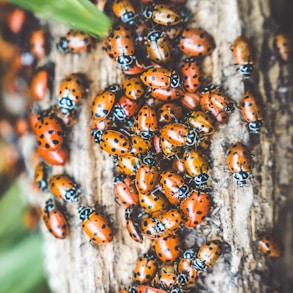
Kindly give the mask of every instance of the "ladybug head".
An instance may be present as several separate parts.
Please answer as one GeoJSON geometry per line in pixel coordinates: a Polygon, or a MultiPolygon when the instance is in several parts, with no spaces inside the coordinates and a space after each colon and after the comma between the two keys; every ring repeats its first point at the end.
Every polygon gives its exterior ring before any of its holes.
{"type": "Polygon", "coordinates": [[[72,108],[73,109],[75,106],[75,102],[73,102],[73,100],[67,96],[65,97],[63,97],[58,100],[58,105],[60,109],[63,114],[68,114],[72,108]]]}
{"type": "Polygon", "coordinates": [[[170,77],[171,87],[176,88],[176,87],[180,87],[181,85],[181,80],[178,74],[176,73],[172,73],[170,77]]]}
{"type": "Polygon", "coordinates": [[[184,184],[184,185],[179,187],[178,190],[178,196],[181,200],[182,199],[186,198],[189,192],[189,188],[188,185],[184,184]]]}
{"type": "Polygon", "coordinates": [[[244,79],[246,79],[250,78],[251,75],[254,70],[254,64],[250,62],[246,64],[245,64],[241,66],[240,66],[239,70],[241,73],[244,79]]]}
{"type": "Polygon", "coordinates": [[[93,128],[91,132],[91,136],[93,137],[95,142],[99,144],[100,143],[103,131],[96,128],[93,128]]]}
{"type": "Polygon", "coordinates": [[[134,24],[134,20],[135,16],[133,12],[129,11],[125,12],[121,17],[121,20],[122,22],[127,24],[132,25],[134,24]]]}
{"type": "Polygon", "coordinates": [[[149,166],[154,166],[158,163],[157,162],[154,156],[150,153],[148,153],[142,160],[143,163],[149,166]]]}
{"type": "Polygon", "coordinates": [[[124,121],[127,117],[125,112],[124,107],[119,104],[117,104],[114,106],[113,113],[113,117],[120,121],[124,121]]]}
{"type": "Polygon", "coordinates": [[[261,122],[263,121],[257,120],[256,121],[248,123],[248,128],[250,132],[255,134],[259,133],[259,131],[263,123],[261,122]]]}
{"type": "Polygon", "coordinates": [[[115,84],[112,84],[106,87],[105,90],[105,91],[109,91],[113,93],[116,93],[121,91],[121,88],[119,84],[117,83],[113,83],[115,84]]]}
{"type": "Polygon", "coordinates": [[[132,64],[135,59],[135,56],[123,55],[119,55],[121,56],[118,56],[116,60],[119,65],[121,66],[122,70],[126,70],[130,69],[130,65],[132,64]]]}
{"type": "MultiPolygon", "coordinates": [[[[183,292],[181,288],[175,285],[176,286],[172,286],[168,292],[171,293],[182,293],[183,292]]],[[[187,278],[189,277],[187,276],[186,276],[187,278]]]]}
{"type": "Polygon", "coordinates": [[[235,103],[230,102],[232,103],[228,103],[225,110],[226,113],[233,113],[235,109],[234,104],[235,103]]]}
{"type": "Polygon", "coordinates": [[[209,175],[205,173],[202,173],[200,174],[194,178],[194,181],[196,185],[201,186],[205,186],[209,177],[209,175]]]}
{"type": "Polygon", "coordinates": [[[80,191],[75,188],[70,188],[72,189],[67,190],[64,197],[66,198],[63,198],[67,201],[72,202],[77,202],[80,194],[80,191]]]}
{"type": "Polygon", "coordinates": [[[185,251],[183,255],[183,258],[185,258],[189,260],[195,259],[196,257],[196,253],[193,249],[189,249],[185,251]]]}
{"type": "Polygon", "coordinates": [[[136,288],[137,287],[131,287],[128,289],[129,293],[137,293],[138,292],[136,288]]]}
{"type": "Polygon", "coordinates": [[[80,206],[78,210],[78,213],[81,221],[83,221],[89,218],[89,217],[95,210],[96,209],[84,206],[80,206]]]}
{"type": "Polygon", "coordinates": [[[197,130],[191,129],[188,133],[186,137],[186,145],[189,146],[195,145],[196,147],[199,143],[200,139],[196,131],[197,130]]]}
{"type": "Polygon", "coordinates": [[[114,185],[115,185],[123,181],[126,176],[122,174],[120,174],[114,177],[114,185]]]}
{"type": "Polygon", "coordinates": [[[142,16],[147,19],[151,19],[153,12],[152,8],[148,7],[146,7],[142,12],[142,16]]]}
{"type": "Polygon", "coordinates": [[[249,177],[249,173],[241,170],[241,171],[238,172],[233,174],[233,176],[237,183],[237,185],[241,186],[241,187],[246,184],[246,181],[249,177]]]}
{"type": "Polygon", "coordinates": [[[45,206],[44,211],[46,213],[48,213],[55,209],[55,203],[54,205],[53,199],[49,198],[51,199],[49,199],[45,202],[45,206]]]}
{"type": "Polygon", "coordinates": [[[68,41],[65,37],[61,37],[59,42],[57,43],[56,47],[58,51],[62,52],[66,52],[68,49],[68,41]]]}
{"type": "Polygon", "coordinates": [[[130,207],[128,207],[125,209],[125,213],[124,216],[125,214],[125,219],[128,220],[130,220],[132,217],[132,211],[130,207]]]}
{"type": "Polygon", "coordinates": [[[161,32],[154,30],[152,31],[148,34],[147,39],[150,41],[155,42],[160,39],[161,35],[161,32]]]}

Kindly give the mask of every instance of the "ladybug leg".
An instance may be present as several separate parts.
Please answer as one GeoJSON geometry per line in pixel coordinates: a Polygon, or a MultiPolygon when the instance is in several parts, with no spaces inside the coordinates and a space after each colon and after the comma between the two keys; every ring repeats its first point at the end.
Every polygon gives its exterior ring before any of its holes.
{"type": "Polygon", "coordinates": [[[96,249],[98,249],[99,244],[98,246],[97,242],[96,244],[93,239],[90,239],[89,242],[92,247],[96,249]]]}

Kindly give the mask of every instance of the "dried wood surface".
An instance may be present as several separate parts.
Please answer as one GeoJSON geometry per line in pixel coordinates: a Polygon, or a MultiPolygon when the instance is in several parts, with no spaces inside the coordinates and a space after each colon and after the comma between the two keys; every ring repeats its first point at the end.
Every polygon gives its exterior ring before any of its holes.
{"type": "MultiPolygon", "coordinates": [[[[191,26],[203,28],[213,35],[217,46],[211,57],[205,60],[205,72],[214,84],[221,84],[232,99],[238,103],[244,91],[244,84],[239,73],[235,71],[234,61],[229,47],[237,36],[242,34],[251,39],[257,55],[255,85],[262,96],[266,111],[265,124],[259,136],[250,136],[237,110],[233,113],[227,126],[222,127],[213,137],[211,149],[212,179],[213,190],[212,194],[213,206],[208,220],[197,229],[185,231],[185,242],[187,246],[200,245],[207,239],[222,239],[227,244],[223,255],[213,268],[211,273],[203,274],[198,281],[200,292],[256,292],[267,292],[279,283],[272,278],[273,268],[284,268],[281,272],[281,280],[286,280],[292,272],[288,265],[292,260],[291,247],[285,247],[285,258],[277,262],[268,261],[257,248],[257,240],[260,233],[272,230],[279,225],[280,211],[283,225],[287,223],[286,229],[292,232],[292,215],[280,210],[283,206],[292,210],[292,195],[288,191],[293,188],[292,151],[293,126],[292,121],[292,89],[289,85],[290,68],[286,65],[282,65],[276,60],[272,47],[276,26],[271,21],[271,13],[268,1],[256,0],[239,1],[235,0],[190,0],[187,5],[193,11],[193,21],[191,26]],[[239,140],[250,146],[254,159],[253,178],[248,185],[242,188],[237,187],[227,168],[226,157],[227,146],[239,140]]],[[[93,248],[79,226],[76,204],[66,204],[65,208],[69,216],[70,232],[69,238],[63,241],[56,240],[43,229],[45,241],[44,251],[49,283],[54,292],[87,292],[116,292],[131,282],[133,268],[138,256],[149,249],[149,241],[138,245],[131,240],[125,228],[124,209],[114,202],[113,185],[112,160],[99,149],[90,139],[90,106],[95,93],[100,89],[113,82],[121,82],[122,77],[115,65],[102,50],[102,44],[98,43],[97,48],[91,54],[71,55],[60,54],[53,50],[51,57],[56,64],[55,92],[60,80],[67,74],[73,72],[82,72],[87,74],[91,80],[90,91],[87,99],[83,102],[78,122],[67,139],[70,150],[70,162],[63,168],[54,168],[54,173],[65,171],[74,177],[81,186],[82,193],[81,204],[95,205],[103,209],[113,221],[115,235],[113,243],[93,248]]],[[[52,24],[51,29],[55,42],[68,29],[60,25],[52,24]]],[[[279,235],[283,238],[288,235],[278,229],[279,235]]]]}

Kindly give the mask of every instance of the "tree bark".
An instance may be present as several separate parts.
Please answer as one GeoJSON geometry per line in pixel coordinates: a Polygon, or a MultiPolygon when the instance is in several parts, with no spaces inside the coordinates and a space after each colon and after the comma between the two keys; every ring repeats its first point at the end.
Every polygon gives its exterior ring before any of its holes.
{"type": "MultiPolygon", "coordinates": [[[[212,195],[213,205],[208,220],[196,229],[184,232],[185,242],[188,247],[202,244],[208,239],[222,239],[225,243],[225,248],[222,256],[209,273],[202,274],[198,280],[198,288],[203,292],[256,293],[271,290],[283,284],[284,292],[290,292],[290,285],[288,281],[292,275],[292,202],[293,173],[292,152],[293,131],[292,122],[292,85],[289,79],[292,75],[292,66],[278,62],[273,47],[273,38],[278,28],[273,19],[269,0],[249,0],[245,1],[229,0],[189,0],[187,6],[194,12],[190,26],[203,28],[213,35],[217,47],[211,57],[206,58],[204,65],[205,74],[213,83],[222,85],[230,97],[239,104],[240,99],[244,92],[244,84],[240,74],[236,69],[230,47],[235,38],[242,34],[250,39],[255,50],[257,59],[256,66],[255,87],[261,94],[266,114],[265,123],[259,135],[253,136],[249,134],[238,109],[232,114],[228,125],[222,127],[213,135],[210,155],[212,168],[212,195]],[[253,177],[245,187],[241,188],[236,185],[227,167],[226,154],[228,146],[237,141],[241,141],[249,146],[254,156],[253,177]],[[271,261],[264,257],[258,248],[257,241],[261,232],[277,231],[284,242],[284,257],[277,261],[271,261]],[[273,278],[275,270],[280,277],[273,278]]],[[[56,240],[43,228],[45,264],[50,286],[54,292],[87,292],[116,292],[131,283],[133,267],[139,255],[148,250],[150,244],[147,240],[142,244],[138,244],[131,240],[125,228],[124,207],[117,205],[114,200],[113,185],[113,161],[99,149],[90,139],[90,106],[93,98],[97,91],[109,84],[116,82],[121,83],[122,76],[114,64],[102,50],[101,41],[91,54],[65,55],[53,50],[50,57],[56,64],[55,75],[55,93],[59,83],[64,76],[72,72],[82,72],[87,74],[91,81],[88,97],[82,104],[78,122],[73,128],[71,134],[66,138],[70,151],[70,162],[63,168],[54,168],[54,173],[65,171],[74,177],[81,186],[82,193],[81,204],[95,205],[108,214],[113,221],[115,236],[112,243],[94,248],[90,245],[80,226],[76,204],[66,204],[65,208],[69,217],[70,231],[69,237],[63,241],[56,240]]],[[[68,29],[57,24],[50,24],[51,30],[55,42],[68,29]]]]}

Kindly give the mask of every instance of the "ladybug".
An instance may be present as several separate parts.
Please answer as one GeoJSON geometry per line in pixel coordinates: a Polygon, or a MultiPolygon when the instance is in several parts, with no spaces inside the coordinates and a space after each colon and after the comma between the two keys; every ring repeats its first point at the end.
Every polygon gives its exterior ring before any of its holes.
{"type": "Polygon", "coordinates": [[[151,107],[147,105],[144,105],[139,111],[137,115],[138,129],[142,138],[146,140],[149,140],[154,134],[158,129],[158,120],[156,111],[151,107]]]}
{"type": "Polygon", "coordinates": [[[86,206],[80,206],[78,210],[78,213],[81,221],[81,225],[84,231],[90,239],[90,243],[94,245],[99,244],[106,244],[112,241],[113,239],[113,232],[111,227],[110,227],[108,219],[103,215],[102,214],[95,211],[95,208],[91,208],[86,206]]]}
{"type": "Polygon", "coordinates": [[[58,51],[66,53],[90,52],[94,44],[93,42],[93,38],[88,34],[78,30],[77,30],[72,29],[67,32],[65,36],[62,36],[56,46],[58,51]]]}
{"type": "Polygon", "coordinates": [[[127,136],[121,132],[114,130],[108,130],[102,131],[94,129],[92,132],[92,136],[94,137],[96,143],[100,144],[101,149],[108,153],[108,154],[113,155],[121,156],[130,154],[131,148],[131,144],[127,136]]]}
{"type": "Polygon", "coordinates": [[[200,139],[195,129],[190,128],[184,124],[178,123],[171,123],[164,125],[161,129],[161,139],[165,139],[175,146],[191,146],[193,145],[197,146],[200,140],[200,139]]]}
{"type": "Polygon", "coordinates": [[[55,117],[57,116],[52,113],[44,112],[42,114],[38,116],[37,121],[34,127],[34,131],[36,136],[37,144],[40,148],[46,149],[48,151],[55,151],[61,148],[64,138],[64,132],[63,130],[62,123],[59,118],[55,117]]]}
{"type": "Polygon", "coordinates": [[[181,33],[182,33],[183,27],[180,23],[179,25],[170,26],[165,28],[164,31],[164,32],[168,37],[171,41],[175,40],[180,37],[181,33]]]}
{"type": "Polygon", "coordinates": [[[143,96],[145,89],[143,84],[138,76],[133,76],[135,77],[125,77],[123,84],[124,93],[128,98],[133,100],[137,100],[143,96]]]}
{"type": "Polygon", "coordinates": [[[148,284],[156,274],[158,267],[157,259],[156,258],[152,253],[148,252],[139,257],[135,265],[133,273],[134,281],[139,284],[148,284]]]}
{"type": "Polygon", "coordinates": [[[108,45],[106,51],[117,63],[121,66],[122,70],[128,70],[134,62],[135,58],[134,54],[135,50],[135,42],[134,37],[131,30],[122,24],[117,24],[113,29],[109,36],[108,41],[108,45]]]}
{"type": "Polygon", "coordinates": [[[200,224],[205,218],[208,214],[211,202],[210,196],[208,194],[199,192],[194,190],[193,190],[187,198],[182,200],[180,204],[180,208],[179,208],[182,214],[183,220],[184,225],[188,228],[193,228],[200,224]]]}
{"type": "Polygon", "coordinates": [[[184,163],[182,159],[181,158],[177,159],[179,158],[174,158],[172,163],[171,168],[170,170],[176,173],[181,175],[185,175],[186,173],[186,171],[184,163]]]}
{"type": "Polygon", "coordinates": [[[255,134],[260,132],[259,131],[261,126],[262,126],[264,117],[264,112],[262,106],[260,105],[258,96],[253,92],[251,91],[247,91],[242,97],[240,103],[241,107],[241,111],[244,119],[248,124],[248,128],[250,132],[255,134]]]}
{"type": "Polygon", "coordinates": [[[107,129],[112,127],[113,125],[112,117],[111,119],[108,115],[104,120],[98,120],[100,121],[94,120],[93,121],[92,119],[90,129],[92,133],[93,131],[94,133],[95,129],[103,131],[107,129]]]}
{"type": "Polygon", "coordinates": [[[237,185],[241,186],[242,187],[245,183],[246,185],[246,180],[251,176],[252,162],[251,156],[250,152],[247,147],[240,142],[237,142],[231,146],[228,152],[227,158],[228,164],[228,166],[230,170],[233,174],[233,176],[237,183],[237,185]]]}
{"type": "Polygon", "coordinates": [[[177,234],[169,236],[170,237],[165,237],[157,239],[154,239],[153,244],[155,252],[157,256],[163,263],[170,264],[174,263],[179,257],[181,253],[182,249],[182,242],[181,238],[178,233],[177,234]]]}
{"type": "Polygon", "coordinates": [[[210,241],[206,242],[203,246],[201,246],[193,263],[193,267],[198,271],[207,271],[207,268],[211,266],[217,261],[220,256],[222,251],[221,248],[221,242],[217,240],[212,240],[214,241],[210,241]]]}
{"type": "Polygon", "coordinates": [[[213,39],[211,35],[209,34],[204,30],[200,28],[185,28],[181,33],[179,40],[178,48],[185,54],[190,56],[201,57],[211,55],[215,48],[215,44],[213,39]]]}
{"type": "Polygon", "coordinates": [[[167,123],[178,122],[178,120],[182,119],[183,115],[183,110],[181,106],[174,103],[175,102],[170,102],[168,103],[164,103],[163,105],[159,107],[157,111],[158,117],[158,122],[161,123],[167,123]]]}
{"type": "Polygon", "coordinates": [[[166,210],[168,209],[170,205],[168,201],[163,193],[159,191],[151,193],[147,194],[145,194],[139,193],[138,196],[140,205],[147,213],[152,214],[153,214],[160,211],[166,210]]]}
{"type": "Polygon", "coordinates": [[[123,176],[119,175],[114,178],[114,185],[115,201],[119,203],[122,203],[123,205],[133,207],[137,205],[139,200],[138,197],[138,193],[132,181],[131,177],[127,176],[123,176]]]}
{"type": "Polygon", "coordinates": [[[91,115],[92,119],[99,121],[104,120],[110,113],[114,105],[115,101],[116,98],[121,89],[119,85],[117,84],[112,84],[105,89],[99,92],[98,92],[93,101],[91,107],[91,115]]]}
{"type": "Polygon", "coordinates": [[[58,166],[62,166],[66,164],[68,160],[68,152],[65,146],[60,146],[62,147],[55,151],[49,151],[43,148],[36,146],[36,151],[45,162],[51,165],[58,166]]]}
{"type": "Polygon", "coordinates": [[[30,89],[31,95],[35,101],[42,101],[45,97],[46,96],[48,87],[49,79],[48,71],[44,69],[36,72],[33,76],[30,85],[30,89]]]}
{"type": "Polygon", "coordinates": [[[187,124],[194,129],[195,129],[200,138],[214,134],[216,130],[216,126],[215,122],[212,117],[208,114],[204,112],[200,111],[191,111],[188,116],[185,120],[186,124],[187,124]]]}
{"type": "Polygon", "coordinates": [[[169,87],[167,88],[149,88],[148,91],[151,96],[161,101],[172,101],[177,100],[183,97],[184,95],[183,89],[179,87],[173,88],[174,87],[169,87]]]}
{"type": "Polygon", "coordinates": [[[198,62],[193,58],[188,58],[184,60],[182,65],[181,68],[182,84],[184,88],[187,92],[193,93],[196,92],[201,85],[202,81],[202,76],[201,69],[198,62]]]}
{"type": "MultiPolygon", "coordinates": [[[[177,280],[177,276],[175,273],[171,272],[166,272],[165,270],[161,270],[161,272],[156,274],[152,281],[152,285],[162,288],[166,290],[169,290],[175,286],[177,280]]],[[[171,292],[173,292],[172,290],[171,292]]]]}
{"type": "Polygon", "coordinates": [[[194,93],[185,92],[179,102],[186,110],[192,110],[190,111],[197,110],[198,110],[200,106],[200,95],[198,92],[194,93]]]}
{"type": "Polygon", "coordinates": [[[172,46],[167,35],[165,33],[155,30],[148,32],[148,34],[146,40],[146,47],[148,55],[150,59],[151,60],[157,64],[162,65],[164,65],[170,63],[171,59],[172,46]]]}
{"type": "Polygon", "coordinates": [[[30,232],[33,232],[37,230],[40,220],[42,213],[40,206],[36,206],[30,205],[26,207],[23,213],[23,224],[26,230],[30,232]]]}
{"type": "Polygon", "coordinates": [[[292,37],[288,34],[284,33],[280,33],[275,36],[275,40],[274,44],[279,56],[281,60],[285,61],[285,62],[291,59],[293,54],[293,42],[292,37]]]}
{"type": "Polygon", "coordinates": [[[134,135],[132,136],[131,137],[131,143],[132,145],[131,154],[136,155],[141,154],[145,154],[145,153],[149,152],[153,145],[152,140],[147,140],[143,139],[140,135],[134,135]]]}
{"type": "Polygon", "coordinates": [[[77,113],[75,109],[70,110],[67,114],[64,114],[59,107],[55,106],[54,105],[53,110],[54,114],[62,121],[64,127],[68,128],[73,126],[77,121],[77,113]]]}
{"type": "Polygon", "coordinates": [[[85,97],[87,91],[88,91],[87,85],[87,81],[86,76],[80,73],[73,73],[68,75],[61,81],[61,82],[58,89],[58,105],[63,113],[66,114],[76,106],[76,104],[80,102],[83,97],[85,97]]]}
{"type": "Polygon", "coordinates": [[[43,213],[43,219],[46,226],[49,232],[55,237],[59,239],[64,239],[67,237],[68,233],[68,227],[67,220],[59,209],[58,210],[52,199],[48,199],[45,204],[45,207],[43,213]]]}
{"type": "Polygon", "coordinates": [[[133,210],[129,207],[128,206],[125,210],[125,216],[126,224],[126,228],[132,240],[133,240],[139,243],[143,243],[143,236],[141,235],[140,226],[136,219],[138,218],[133,215],[133,210]]]}
{"type": "Polygon", "coordinates": [[[115,163],[119,170],[121,174],[132,176],[136,174],[138,167],[140,164],[140,160],[137,156],[131,155],[125,155],[123,156],[119,156],[115,158],[115,163]]]}
{"type": "Polygon", "coordinates": [[[121,21],[126,24],[133,25],[136,13],[134,7],[130,1],[128,0],[114,0],[114,1],[112,5],[112,10],[116,17],[120,18],[121,21]]]}
{"type": "Polygon", "coordinates": [[[20,32],[25,28],[25,23],[27,20],[28,15],[27,14],[24,10],[14,7],[12,11],[10,12],[8,16],[7,23],[9,30],[14,34],[22,33],[20,32]]]}
{"type": "Polygon", "coordinates": [[[241,36],[238,36],[234,41],[231,47],[231,48],[236,65],[240,66],[239,67],[238,71],[239,70],[243,77],[245,79],[249,78],[254,70],[254,66],[255,60],[250,43],[249,42],[245,37],[241,36]]]}
{"type": "Polygon", "coordinates": [[[43,29],[33,30],[30,36],[29,42],[30,50],[31,54],[39,61],[45,58],[48,52],[48,46],[46,43],[46,34],[44,30],[43,29]]]}
{"type": "Polygon", "coordinates": [[[185,184],[184,179],[182,176],[174,172],[167,170],[160,174],[160,185],[163,189],[166,197],[171,204],[177,206],[181,201],[187,197],[189,193],[189,189],[188,185],[185,184]]]}
{"type": "Polygon", "coordinates": [[[184,163],[186,171],[188,175],[192,176],[195,184],[200,188],[202,188],[206,186],[209,175],[208,176],[209,170],[209,165],[207,156],[200,150],[190,149],[188,149],[184,152],[183,157],[184,163]]]}
{"type": "Polygon", "coordinates": [[[119,121],[123,121],[130,117],[135,116],[138,112],[140,109],[140,101],[131,99],[124,95],[122,95],[115,104],[112,113],[113,118],[119,120],[119,121]]]}
{"type": "Polygon", "coordinates": [[[170,6],[165,4],[155,4],[154,6],[145,8],[142,13],[142,14],[145,18],[153,21],[154,23],[165,26],[173,26],[181,23],[182,19],[180,15],[170,6]]]}
{"type": "Polygon", "coordinates": [[[167,88],[171,87],[176,88],[181,86],[181,81],[179,75],[175,71],[171,71],[167,69],[160,67],[155,67],[151,66],[143,72],[140,76],[141,81],[147,86],[151,88],[167,88]]]}
{"type": "Polygon", "coordinates": [[[145,219],[143,220],[141,224],[141,228],[142,234],[151,239],[166,237],[175,234],[179,228],[181,224],[182,220],[180,212],[179,212],[175,209],[170,209],[170,210],[154,214],[155,215],[150,215],[145,219]]]}
{"type": "Polygon", "coordinates": [[[44,162],[40,161],[35,167],[34,172],[34,181],[38,186],[41,191],[46,192],[48,189],[48,167],[44,162]]]}
{"type": "Polygon", "coordinates": [[[77,202],[79,198],[80,192],[77,185],[73,179],[67,175],[63,174],[57,174],[59,175],[54,175],[50,178],[49,183],[49,188],[53,195],[66,201],[75,202],[77,202]]]}
{"type": "Polygon", "coordinates": [[[156,160],[151,154],[147,154],[142,160],[142,162],[138,168],[136,173],[135,180],[135,184],[138,191],[140,193],[146,194],[152,192],[159,181],[159,170],[157,165],[158,165],[156,160]]]}
{"type": "Polygon", "coordinates": [[[130,293],[168,293],[168,292],[162,289],[160,289],[146,285],[141,285],[137,286],[134,290],[136,291],[130,291],[130,293]]]}
{"type": "Polygon", "coordinates": [[[222,91],[222,90],[216,87],[210,87],[201,93],[201,100],[200,98],[201,109],[203,110],[212,116],[218,125],[222,125],[227,124],[229,119],[229,115],[235,110],[234,105],[234,104],[222,91]]]}
{"type": "Polygon", "coordinates": [[[181,151],[181,150],[179,146],[176,146],[171,143],[163,137],[160,137],[160,141],[159,141],[161,149],[162,153],[163,151],[164,158],[165,158],[169,160],[175,158],[173,157],[178,157],[178,155],[181,151]]]}
{"type": "Polygon", "coordinates": [[[265,255],[266,255],[273,258],[277,258],[281,256],[281,244],[279,240],[273,236],[269,235],[263,235],[261,239],[258,241],[259,247],[265,255]]]}
{"type": "Polygon", "coordinates": [[[184,253],[183,255],[184,256],[180,258],[179,261],[176,266],[177,278],[177,282],[182,286],[186,286],[195,282],[197,278],[198,273],[195,269],[192,264],[192,259],[187,257],[186,258],[184,253]]]}

